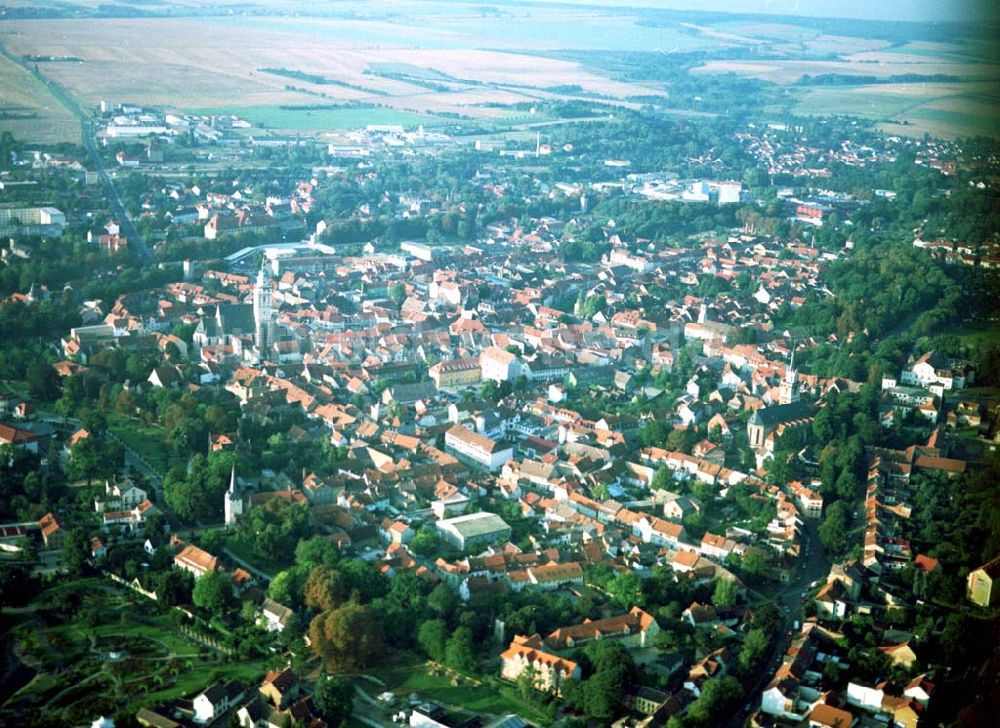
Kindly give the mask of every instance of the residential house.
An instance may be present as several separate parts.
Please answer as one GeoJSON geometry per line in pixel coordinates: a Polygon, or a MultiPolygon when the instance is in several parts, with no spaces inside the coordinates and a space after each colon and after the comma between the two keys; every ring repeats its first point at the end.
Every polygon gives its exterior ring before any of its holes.
{"type": "Polygon", "coordinates": [[[174,557],[174,562],[176,566],[193,574],[196,579],[209,573],[214,572],[219,568],[217,557],[212,555],[198,547],[193,545],[188,545],[174,557]]]}
{"type": "Polygon", "coordinates": [[[823,703],[815,706],[808,716],[808,724],[809,728],[850,728],[855,724],[856,718],[848,711],[823,703]]]}
{"type": "Polygon", "coordinates": [[[530,636],[518,635],[514,637],[507,650],[500,655],[502,661],[501,676],[507,680],[516,681],[526,669],[534,669],[536,677],[536,688],[545,691],[552,690],[558,693],[562,684],[568,679],[580,679],[580,667],[574,662],[545,651],[542,640],[538,634],[530,636]]]}
{"type": "Polygon", "coordinates": [[[260,618],[259,622],[267,631],[282,632],[287,625],[295,615],[292,610],[269,598],[265,598],[261,607],[260,618]]]}
{"type": "Polygon", "coordinates": [[[62,547],[67,532],[61,526],[54,514],[50,512],[43,516],[38,522],[40,527],[44,545],[48,549],[58,549],[62,547]]]}
{"type": "Polygon", "coordinates": [[[211,723],[219,718],[245,697],[245,690],[233,681],[224,685],[219,683],[214,684],[197,696],[192,703],[195,711],[194,722],[203,725],[211,723]]]}
{"type": "Polygon", "coordinates": [[[291,704],[299,694],[301,689],[298,676],[289,666],[279,670],[273,670],[268,672],[259,688],[259,693],[276,707],[284,708],[291,704]]]}
{"type": "Polygon", "coordinates": [[[514,453],[513,446],[478,433],[460,424],[456,424],[445,433],[445,450],[468,464],[493,472],[499,470],[503,464],[512,458],[514,453]]]}
{"type": "Polygon", "coordinates": [[[457,389],[477,385],[482,379],[480,360],[475,358],[466,358],[439,362],[428,369],[429,376],[439,390],[457,389]]]}
{"type": "Polygon", "coordinates": [[[482,379],[486,381],[491,380],[497,382],[511,381],[521,375],[521,365],[517,356],[506,350],[495,346],[486,348],[480,355],[479,360],[482,379]]]}
{"type": "Polygon", "coordinates": [[[967,597],[973,603],[979,606],[987,608],[995,606],[1000,600],[1000,555],[970,573],[967,578],[967,597]]]}

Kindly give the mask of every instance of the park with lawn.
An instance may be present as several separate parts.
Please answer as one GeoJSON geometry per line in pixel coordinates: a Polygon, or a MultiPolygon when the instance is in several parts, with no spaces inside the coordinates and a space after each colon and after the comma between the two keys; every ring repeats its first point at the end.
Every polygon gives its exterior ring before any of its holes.
{"type": "Polygon", "coordinates": [[[234,679],[249,683],[259,680],[270,667],[265,658],[233,659],[185,626],[182,612],[165,608],[131,590],[99,577],[61,580],[42,590],[29,605],[5,615],[4,650],[21,664],[23,674],[35,674],[9,698],[0,714],[0,724],[69,725],[91,722],[98,715],[133,716],[140,707],[161,705],[196,694],[214,681],[234,679]]]}
{"type": "Polygon", "coordinates": [[[518,714],[527,719],[544,724],[550,723],[553,717],[548,709],[535,700],[526,700],[518,691],[517,687],[493,677],[470,677],[433,661],[423,659],[412,653],[404,653],[390,663],[383,664],[369,671],[357,681],[358,686],[370,692],[379,684],[381,691],[392,691],[401,702],[406,702],[411,694],[417,694],[423,700],[430,700],[440,705],[455,717],[463,720],[474,716],[518,714]]]}

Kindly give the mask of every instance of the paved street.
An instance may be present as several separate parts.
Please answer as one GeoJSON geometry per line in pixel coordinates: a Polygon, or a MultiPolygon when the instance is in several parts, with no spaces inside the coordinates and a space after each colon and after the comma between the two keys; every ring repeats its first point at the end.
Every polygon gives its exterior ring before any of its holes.
{"type": "MultiPolygon", "coordinates": [[[[728,728],[741,728],[749,716],[759,705],[761,692],[781,663],[784,654],[790,642],[794,622],[798,621],[800,625],[804,619],[805,593],[811,591],[810,584],[819,579],[825,579],[830,567],[830,562],[819,540],[817,522],[810,520],[804,522],[802,529],[802,539],[803,555],[796,577],[778,591],[773,600],[782,612],[783,620],[783,631],[773,644],[771,653],[757,683],[746,695],[743,706],[728,724],[728,728]]],[[[757,604],[762,604],[767,602],[758,600],[757,604]]]]}

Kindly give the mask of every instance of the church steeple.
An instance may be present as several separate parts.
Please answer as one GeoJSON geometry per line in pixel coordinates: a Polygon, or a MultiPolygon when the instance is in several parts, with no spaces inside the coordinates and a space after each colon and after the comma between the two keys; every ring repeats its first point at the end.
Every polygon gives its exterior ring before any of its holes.
{"type": "Polygon", "coordinates": [[[795,344],[793,341],[790,362],[787,368],[782,382],[780,386],[779,400],[780,404],[789,404],[799,400],[798,375],[794,362],[795,344]]]}
{"type": "Polygon", "coordinates": [[[242,516],[244,512],[244,502],[242,496],[237,493],[237,484],[235,472],[235,462],[231,471],[230,485],[224,496],[224,521],[226,528],[236,525],[238,518],[242,516]]]}
{"type": "Polygon", "coordinates": [[[265,351],[271,344],[271,332],[273,311],[272,306],[272,295],[270,282],[267,278],[265,273],[266,259],[262,261],[253,290],[253,307],[255,326],[255,344],[260,351],[265,351]]]}

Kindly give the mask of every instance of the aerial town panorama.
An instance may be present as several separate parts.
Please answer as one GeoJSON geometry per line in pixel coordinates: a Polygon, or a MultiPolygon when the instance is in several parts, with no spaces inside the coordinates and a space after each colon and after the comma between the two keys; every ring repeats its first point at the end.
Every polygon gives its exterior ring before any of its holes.
{"type": "Polygon", "coordinates": [[[794,1],[476,0],[120,0],[1,0],[0,46],[0,726],[212,728],[604,728],[996,728],[1000,705],[1000,66],[998,10],[975,0],[794,1]]]}

